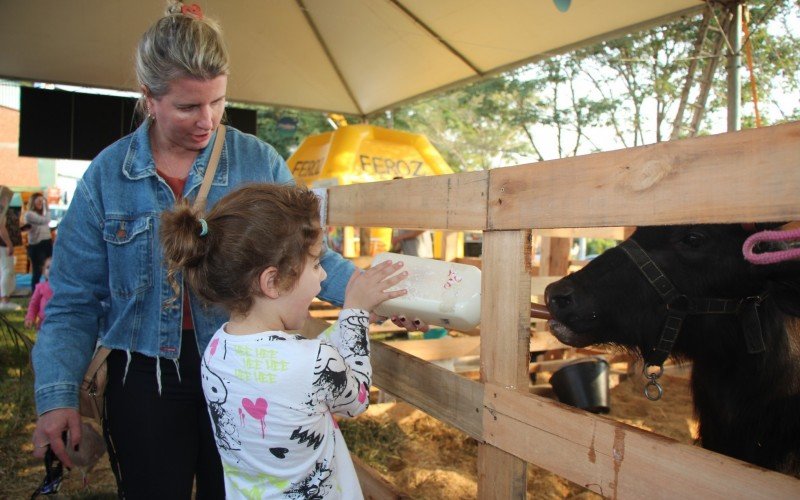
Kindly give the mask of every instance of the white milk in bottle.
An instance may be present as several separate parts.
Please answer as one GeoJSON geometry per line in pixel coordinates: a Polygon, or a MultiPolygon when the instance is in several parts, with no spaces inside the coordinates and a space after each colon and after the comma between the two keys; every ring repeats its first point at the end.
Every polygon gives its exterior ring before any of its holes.
{"type": "Polygon", "coordinates": [[[405,265],[400,269],[408,272],[408,277],[391,289],[407,289],[407,295],[385,301],[373,311],[377,314],[388,317],[395,316],[404,316],[410,320],[418,318],[428,324],[463,331],[467,331],[476,327],[480,321],[481,295],[481,271],[475,266],[386,252],[375,256],[372,262],[372,267],[388,259],[393,262],[402,261],[405,265]]]}

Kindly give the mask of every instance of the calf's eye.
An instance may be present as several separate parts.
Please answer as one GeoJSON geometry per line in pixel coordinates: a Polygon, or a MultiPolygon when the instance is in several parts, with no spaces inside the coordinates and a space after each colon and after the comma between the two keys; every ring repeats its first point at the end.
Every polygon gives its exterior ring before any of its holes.
{"type": "Polygon", "coordinates": [[[705,241],[705,235],[701,233],[697,232],[689,232],[682,238],[681,242],[686,245],[692,248],[697,248],[701,246],[705,241]]]}

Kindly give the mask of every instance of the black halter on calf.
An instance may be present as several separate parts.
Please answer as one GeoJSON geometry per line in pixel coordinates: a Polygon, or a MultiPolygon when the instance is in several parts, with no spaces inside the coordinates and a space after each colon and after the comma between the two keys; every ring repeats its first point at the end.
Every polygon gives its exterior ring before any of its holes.
{"type": "Polygon", "coordinates": [[[650,379],[644,393],[652,400],[660,398],[662,365],[668,357],[692,362],[692,388],[702,446],[756,464],[800,476],[800,298],[800,261],[764,266],[751,265],[742,256],[742,245],[750,232],[739,225],[640,227],[630,239],[596,258],[583,269],[548,286],[545,299],[551,314],[550,330],[563,343],[579,347],[595,344],[617,345],[641,355],[646,364],[645,375],[650,379]]]}
{"type": "Polygon", "coordinates": [[[633,238],[622,242],[619,246],[638,268],[642,275],[661,297],[667,309],[667,316],[658,341],[649,353],[643,354],[646,362],[644,372],[649,381],[645,386],[644,393],[647,398],[653,401],[661,398],[663,390],[658,381],[663,372],[663,364],[671,354],[673,346],[680,332],[684,319],[689,315],[712,314],[737,314],[740,318],[747,346],[748,353],[764,352],[764,344],[758,317],[758,308],[766,296],[765,291],[756,296],[734,299],[689,297],[678,290],[633,238]]]}

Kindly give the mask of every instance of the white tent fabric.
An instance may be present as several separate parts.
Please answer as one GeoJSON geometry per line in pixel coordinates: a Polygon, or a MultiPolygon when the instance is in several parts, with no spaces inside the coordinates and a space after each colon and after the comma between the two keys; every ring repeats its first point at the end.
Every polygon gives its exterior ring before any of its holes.
{"type": "MultiPolygon", "coordinates": [[[[232,69],[228,100],[363,115],[374,113],[432,92],[507,70],[549,55],[667,20],[671,17],[698,12],[704,6],[702,0],[573,0],[567,12],[560,12],[550,0],[200,0],[204,12],[222,24],[231,54],[232,69]]],[[[138,90],[133,70],[133,55],[136,42],[148,25],[163,13],[165,0],[0,0],[0,77],[126,90],[138,90]]]]}

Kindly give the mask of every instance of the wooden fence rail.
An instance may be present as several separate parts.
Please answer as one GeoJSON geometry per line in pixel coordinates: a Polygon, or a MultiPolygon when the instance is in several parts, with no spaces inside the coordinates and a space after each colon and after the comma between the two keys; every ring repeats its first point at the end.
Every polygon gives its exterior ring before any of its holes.
{"type": "Polygon", "coordinates": [[[800,121],[795,123],[494,170],[330,188],[328,196],[328,224],[334,225],[484,230],[481,339],[480,344],[481,382],[472,381],[378,342],[373,349],[375,384],[479,440],[478,489],[480,498],[524,498],[526,462],[533,463],[610,498],[799,498],[800,482],[795,479],[545,399],[527,392],[530,332],[530,230],[540,228],[598,227],[693,223],[780,221],[800,220],[800,121]]]}

